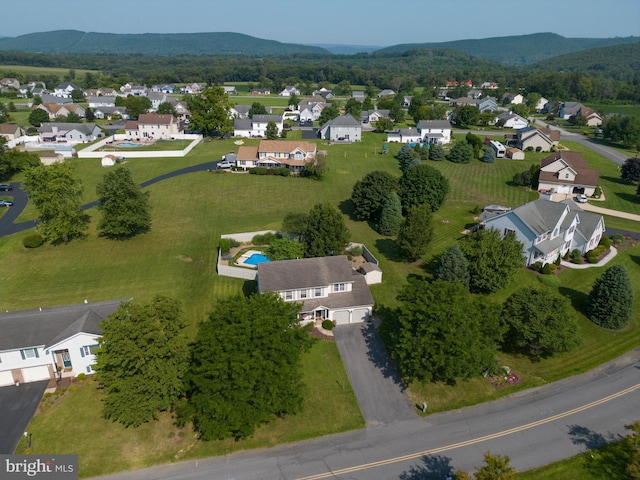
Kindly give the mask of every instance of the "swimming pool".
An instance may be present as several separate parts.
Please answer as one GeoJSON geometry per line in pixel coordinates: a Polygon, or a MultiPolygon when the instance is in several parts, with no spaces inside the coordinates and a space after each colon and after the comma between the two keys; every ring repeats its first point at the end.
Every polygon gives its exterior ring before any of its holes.
{"type": "Polygon", "coordinates": [[[142,145],[141,143],[125,142],[120,142],[122,143],[118,143],[117,146],[122,147],[141,147],[142,145]]]}
{"type": "Polygon", "coordinates": [[[265,254],[259,253],[253,253],[253,254],[244,260],[243,264],[246,265],[252,265],[254,266],[260,263],[270,262],[269,258],[264,255],[265,254]]]}

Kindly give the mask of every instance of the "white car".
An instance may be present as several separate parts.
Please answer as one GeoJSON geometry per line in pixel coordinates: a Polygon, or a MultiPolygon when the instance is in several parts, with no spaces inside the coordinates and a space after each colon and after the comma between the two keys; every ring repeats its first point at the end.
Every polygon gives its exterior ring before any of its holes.
{"type": "Polygon", "coordinates": [[[579,194],[577,197],[577,201],[580,203],[587,203],[588,199],[586,195],[584,194],[579,194]]]}
{"type": "Polygon", "coordinates": [[[216,168],[217,169],[229,169],[235,166],[237,162],[226,160],[226,159],[217,163],[216,168]]]}

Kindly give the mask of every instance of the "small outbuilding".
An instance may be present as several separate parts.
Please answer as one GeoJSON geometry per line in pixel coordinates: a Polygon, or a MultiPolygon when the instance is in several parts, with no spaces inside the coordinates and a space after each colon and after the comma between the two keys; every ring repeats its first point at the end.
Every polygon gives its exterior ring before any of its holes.
{"type": "Polygon", "coordinates": [[[114,155],[108,154],[110,155],[106,155],[102,158],[101,163],[103,167],[109,167],[113,166],[117,163],[117,159],[114,155]]]}

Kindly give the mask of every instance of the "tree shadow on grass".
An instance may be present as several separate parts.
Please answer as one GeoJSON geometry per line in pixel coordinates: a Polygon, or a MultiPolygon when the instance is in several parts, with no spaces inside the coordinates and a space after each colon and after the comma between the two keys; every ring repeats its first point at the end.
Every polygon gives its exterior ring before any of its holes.
{"type": "Polygon", "coordinates": [[[398,247],[397,243],[394,239],[388,238],[380,238],[375,241],[376,249],[389,260],[396,262],[403,262],[405,259],[402,250],[398,247]]]}
{"type": "Polygon", "coordinates": [[[634,255],[629,255],[630,258],[635,264],[640,265],[640,256],[634,255]]]}
{"type": "Polygon", "coordinates": [[[348,216],[350,220],[355,221],[361,221],[355,215],[355,205],[350,198],[340,202],[338,206],[339,209],[343,214],[348,216]]]}
{"type": "Polygon", "coordinates": [[[375,327],[373,322],[365,322],[361,327],[363,335],[367,348],[367,355],[369,359],[381,372],[385,378],[390,378],[404,390],[404,385],[396,371],[394,366],[382,340],[375,327]]]}
{"type": "Polygon", "coordinates": [[[640,195],[635,194],[631,194],[623,192],[617,192],[616,195],[620,198],[631,203],[636,204],[640,204],[640,195]]]}
{"type": "Polygon", "coordinates": [[[579,311],[584,312],[587,302],[588,298],[588,294],[563,286],[560,286],[558,290],[560,294],[570,299],[572,305],[575,309],[579,311]]]}
{"type": "Polygon", "coordinates": [[[258,291],[257,286],[257,282],[254,280],[248,280],[243,283],[242,290],[245,297],[249,297],[250,296],[258,291]]]}
{"type": "Polygon", "coordinates": [[[424,465],[413,466],[407,471],[402,472],[399,477],[400,480],[443,480],[452,474],[454,470],[452,466],[450,457],[439,455],[432,455],[430,456],[423,456],[421,459],[424,465]]]}
{"type": "Polygon", "coordinates": [[[589,428],[573,424],[575,425],[569,425],[569,435],[573,444],[576,445],[582,445],[590,450],[602,447],[615,440],[614,434],[608,433],[605,435],[601,434],[590,429],[589,428]]]}
{"type": "Polygon", "coordinates": [[[621,178],[620,177],[602,176],[600,178],[609,182],[621,185],[625,185],[630,186],[628,185],[633,185],[633,182],[628,181],[621,178]]]}

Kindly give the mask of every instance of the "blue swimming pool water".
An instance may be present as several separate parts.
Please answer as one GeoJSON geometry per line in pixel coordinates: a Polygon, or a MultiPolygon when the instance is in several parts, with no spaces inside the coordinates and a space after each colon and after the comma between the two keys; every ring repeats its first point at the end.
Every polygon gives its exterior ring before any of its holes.
{"type": "Polygon", "coordinates": [[[123,143],[119,143],[118,146],[123,147],[140,147],[143,145],[139,143],[127,142],[121,142],[123,143]]]}
{"type": "Polygon", "coordinates": [[[267,257],[263,254],[254,253],[243,262],[245,264],[253,265],[257,265],[259,263],[269,262],[270,261],[268,257],[267,257]]]}

